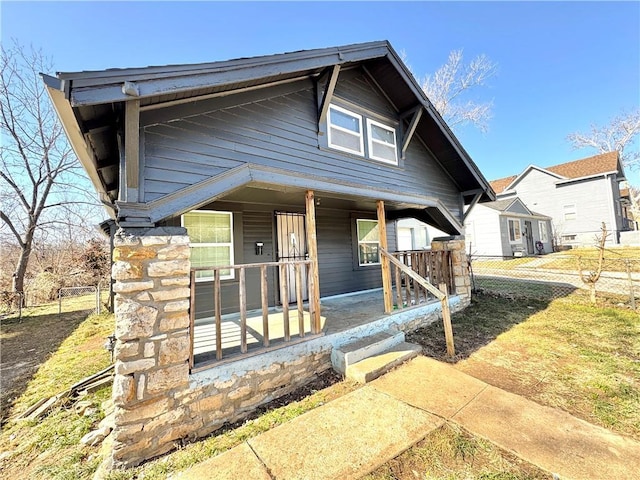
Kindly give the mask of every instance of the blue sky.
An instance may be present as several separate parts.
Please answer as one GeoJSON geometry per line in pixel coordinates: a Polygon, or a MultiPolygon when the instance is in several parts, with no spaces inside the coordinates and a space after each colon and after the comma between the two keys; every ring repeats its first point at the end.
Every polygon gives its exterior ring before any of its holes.
{"type": "MultiPolygon", "coordinates": [[[[603,125],[620,112],[640,106],[640,2],[232,2],[1,2],[2,42],[12,38],[41,48],[52,57],[58,71],[68,71],[203,62],[387,39],[399,53],[403,51],[415,74],[422,75],[437,70],[452,49],[464,49],[466,59],[484,53],[499,66],[499,73],[473,98],[494,101],[493,118],[485,135],[468,127],[457,132],[462,144],[489,180],[521,172],[529,164],[548,166],[592,155],[591,150],[573,151],[565,138],[570,132],[588,130],[591,124],[603,125]]],[[[625,172],[634,185],[640,185],[640,172],[625,172]]]]}

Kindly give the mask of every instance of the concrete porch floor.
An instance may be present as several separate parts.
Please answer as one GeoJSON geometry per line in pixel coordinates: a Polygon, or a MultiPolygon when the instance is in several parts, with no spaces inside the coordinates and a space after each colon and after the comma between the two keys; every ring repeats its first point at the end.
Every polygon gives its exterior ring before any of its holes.
{"type": "MultiPolygon", "coordinates": [[[[399,312],[409,314],[413,309],[401,309],[387,315],[384,311],[382,288],[350,294],[321,298],[321,317],[322,335],[331,335],[341,332],[391,316],[399,312]]],[[[304,337],[300,336],[298,311],[295,304],[290,306],[289,317],[291,342],[284,342],[284,317],[281,307],[269,309],[269,334],[270,346],[275,348],[318,336],[311,333],[308,305],[304,304],[304,337]]],[[[195,321],[194,350],[195,364],[215,360],[216,337],[215,332],[215,318],[209,317],[195,321]]],[[[239,314],[230,314],[222,316],[222,341],[223,359],[240,355],[241,330],[239,314]]],[[[263,340],[264,336],[261,310],[247,312],[247,346],[249,355],[263,350],[263,340]]],[[[423,298],[420,307],[437,301],[425,302],[423,298]]]]}

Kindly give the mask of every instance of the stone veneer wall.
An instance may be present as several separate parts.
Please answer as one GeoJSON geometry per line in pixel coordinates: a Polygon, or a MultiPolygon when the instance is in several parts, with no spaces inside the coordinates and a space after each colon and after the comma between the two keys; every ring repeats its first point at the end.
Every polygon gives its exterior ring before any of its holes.
{"type": "MultiPolygon", "coordinates": [[[[290,392],[309,381],[319,372],[331,367],[331,349],[356,338],[334,336],[319,338],[261,355],[244,358],[189,375],[189,291],[190,251],[186,230],[181,227],[121,230],[115,237],[112,276],[114,280],[116,325],[115,370],[113,397],[115,407],[111,454],[104,464],[106,468],[134,466],[149,458],[163,454],[179,445],[185,439],[194,439],[215,431],[227,422],[239,420],[260,405],[290,392]]],[[[470,286],[463,239],[437,239],[432,245],[434,250],[452,250],[457,298],[453,310],[463,309],[470,301],[470,286]]],[[[411,310],[380,322],[409,331],[437,320],[440,314],[434,306],[431,313],[417,316],[411,310]]],[[[349,333],[360,338],[376,325],[362,325],[349,333]]]]}
{"type": "Polygon", "coordinates": [[[241,418],[261,404],[288,393],[313,378],[316,373],[330,367],[330,346],[299,352],[295,358],[271,356],[269,363],[253,360],[243,367],[241,361],[208,370],[205,375],[189,375],[189,337],[190,259],[189,240],[185,229],[180,227],[122,230],[115,236],[112,275],[114,280],[116,325],[115,368],[113,399],[115,407],[111,454],[106,463],[107,468],[133,466],[175,448],[184,439],[193,439],[210,433],[224,424],[241,418]]]}
{"type": "Polygon", "coordinates": [[[471,281],[469,272],[467,255],[465,249],[465,239],[461,236],[453,236],[451,237],[442,237],[434,238],[431,244],[432,251],[451,251],[452,265],[454,278],[455,292],[448,292],[451,294],[456,294],[460,296],[463,308],[471,302],[471,281]]]}

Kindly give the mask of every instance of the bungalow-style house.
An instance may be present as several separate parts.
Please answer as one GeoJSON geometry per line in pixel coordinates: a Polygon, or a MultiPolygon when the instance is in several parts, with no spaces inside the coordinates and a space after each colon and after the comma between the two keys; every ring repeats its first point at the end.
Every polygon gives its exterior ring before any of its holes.
{"type": "Polygon", "coordinates": [[[552,218],[530,211],[519,198],[515,197],[479,204],[474,207],[465,219],[465,238],[467,245],[467,252],[477,256],[516,257],[552,252],[551,223],[552,218]]]}
{"type": "Polygon", "coordinates": [[[438,315],[440,304],[427,294],[449,289],[448,302],[454,310],[468,305],[470,289],[462,235],[464,206],[496,199],[487,181],[433,107],[389,43],[385,41],[211,63],[56,74],[43,78],[69,139],[117,228],[113,241],[116,334],[114,387],[115,423],[111,460],[116,467],[133,465],[174,448],[177,441],[202,436],[309,381],[318,372],[346,361],[335,352],[341,346],[376,334],[395,341],[398,332],[419,326],[438,315]],[[452,236],[432,241],[432,251],[396,253],[395,219],[417,218],[452,236]]]}
{"type": "Polygon", "coordinates": [[[628,230],[628,223],[623,215],[619,185],[625,178],[618,152],[611,152],[544,168],[530,164],[521,174],[492,181],[491,185],[496,193],[498,201],[518,197],[528,209],[551,217],[553,225],[553,236],[556,247],[593,246],[594,238],[600,233],[602,222],[606,224],[612,243],[619,243],[619,235],[621,231],[628,230]]]}

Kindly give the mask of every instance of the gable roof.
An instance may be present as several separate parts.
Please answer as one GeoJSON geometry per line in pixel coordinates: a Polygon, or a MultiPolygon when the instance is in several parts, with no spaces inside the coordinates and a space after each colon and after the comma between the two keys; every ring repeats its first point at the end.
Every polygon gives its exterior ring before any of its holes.
{"type": "Polygon", "coordinates": [[[488,182],[438,113],[392,47],[387,41],[366,43],[193,65],[177,65],[58,73],[56,77],[42,75],[50,96],[76,153],[104,202],[113,205],[118,198],[120,159],[122,152],[119,143],[124,130],[125,107],[132,100],[139,101],[140,111],[155,110],[170,105],[255,90],[307,78],[319,81],[336,66],[343,68],[361,67],[383,93],[400,116],[419,110],[423,112],[414,131],[428,145],[429,149],[463,194],[466,204],[478,193],[482,195],[482,201],[494,200],[495,196],[488,182]]]}
{"type": "Polygon", "coordinates": [[[525,210],[528,212],[531,217],[550,219],[551,217],[533,211],[528,208],[520,198],[516,197],[514,198],[510,198],[488,202],[482,204],[483,206],[497,211],[501,213],[507,213],[522,217],[527,215],[519,212],[511,212],[510,210],[513,205],[517,203],[525,210]]]}
{"type": "Polygon", "coordinates": [[[619,173],[619,178],[625,178],[620,161],[618,152],[614,151],[577,160],[544,168],[533,165],[529,165],[522,173],[489,182],[496,194],[500,194],[507,190],[533,168],[559,177],[564,180],[573,180],[612,173],[619,173]]]}
{"type": "Polygon", "coordinates": [[[498,200],[492,202],[488,202],[483,204],[484,206],[501,212],[507,212],[512,205],[517,202],[521,204],[529,213],[530,211],[519,198],[515,197],[517,198],[513,198],[498,200]]]}
{"type": "Polygon", "coordinates": [[[517,178],[516,174],[511,176],[495,180],[491,181],[490,180],[490,184],[495,193],[498,194],[503,192],[507,186],[508,186],[517,178]]]}
{"type": "Polygon", "coordinates": [[[614,151],[585,158],[549,167],[545,169],[569,179],[576,179],[596,175],[615,172],[619,170],[619,155],[617,151],[614,151]]]}

